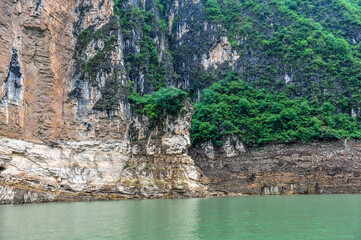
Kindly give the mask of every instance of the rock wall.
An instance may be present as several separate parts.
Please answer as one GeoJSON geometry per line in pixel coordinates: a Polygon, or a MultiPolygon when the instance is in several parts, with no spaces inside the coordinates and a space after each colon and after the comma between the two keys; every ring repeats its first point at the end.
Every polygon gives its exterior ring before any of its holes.
{"type": "MultiPolygon", "coordinates": [[[[188,103],[187,111],[177,117],[165,119],[162,126],[150,128],[147,116],[133,115],[127,98],[130,89],[129,80],[135,80],[135,90],[142,94],[153,90],[141,77],[142,73],[134,77],[130,76],[125,68],[125,54],[140,52],[139,42],[145,36],[142,29],[133,29],[134,36],[130,39],[124,37],[124,32],[113,12],[114,2],[110,0],[90,0],[34,1],[17,0],[0,2],[0,183],[0,203],[14,203],[71,200],[204,196],[207,192],[200,174],[193,161],[186,153],[190,143],[189,129],[193,110],[188,103]]],[[[168,45],[164,34],[158,33],[153,39],[161,53],[160,56],[166,64],[173,62],[167,58],[165,51],[168,45]]],[[[124,7],[130,8],[138,7],[156,12],[155,3],[151,1],[129,1],[124,3],[124,7]]],[[[157,21],[153,27],[157,28],[157,21]]]]}
{"type": "MultiPolygon", "coordinates": [[[[139,66],[126,59],[140,52],[146,32],[139,24],[130,30],[130,36],[114,14],[114,0],[88,0],[34,1],[16,0],[0,2],[0,193],[0,203],[10,203],[94,199],[141,198],[150,198],[206,195],[206,183],[193,161],[187,154],[190,143],[189,129],[193,110],[189,104],[179,118],[168,117],[158,126],[151,129],[147,117],[133,114],[127,98],[133,82],[134,89],[141,94],[153,92],[157,83],[147,81],[147,66],[139,66]],[[129,71],[129,63],[131,67],[134,71],[129,71]]],[[[184,45],[185,34],[188,39],[199,33],[198,27],[189,35],[187,27],[202,9],[202,1],[173,1],[162,14],[154,1],[124,1],[120,7],[127,11],[136,8],[153,13],[150,36],[159,54],[159,64],[165,66],[165,84],[188,88],[191,82],[182,69],[193,67],[184,63],[185,57],[178,58],[181,62],[175,67],[170,52],[173,47],[184,45]],[[161,29],[160,18],[169,18],[169,37],[161,29]],[[182,16],[174,21],[170,18],[175,14],[182,16]],[[188,9],[195,9],[189,16],[188,9]],[[176,71],[185,76],[176,76],[176,71]],[[175,36],[175,40],[168,40],[175,36]]],[[[218,46],[217,41],[221,39],[216,27],[204,28],[204,36],[212,39],[212,44],[202,48],[202,52],[213,52],[208,68],[220,63],[224,59],[229,60],[233,54],[227,41],[218,46]],[[218,35],[213,39],[212,34],[218,35]]],[[[193,63],[202,68],[202,54],[197,54],[197,61],[193,63]]]]}
{"type": "Polygon", "coordinates": [[[190,154],[204,175],[208,177],[210,181],[210,189],[232,195],[236,194],[261,194],[265,195],[290,194],[353,193],[361,193],[361,187],[360,181],[361,173],[361,143],[354,141],[342,141],[334,143],[317,142],[309,144],[283,145],[271,145],[264,148],[246,149],[240,147],[239,142],[233,140],[231,144],[229,140],[221,147],[215,147],[209,143],[199,148],[191,148],[190,154]]]}
{"type": "Polygon", "coordinates": [[[187,155],[187,150],[190,144],[189,134],[190,120],[193,112],[182,113],[179,118],[166,120],[167,128],[148,128],[147,119],[137,115],[129,130],[135,138],[129,139],[106,141],[69,141],[39,142],[0,138],[0,203],[17,203],[86,200],[145,198],[167,198],[207,196],[206,178],[202,177],[192,158],[187,155]],[[165,131],[160,140],[158,136],[160,131],[165,131]]]}
{"type": "Polygon", "coordinates": [[[33,1],[18,0],[14,1],[2,1],[0,5],[1,9],[0,30],[0,60],[0,122],[1,134],[12,137],[35,138],[42,135],[48,137],[55,136],[58,129],[63,125],[62,116],[64,96],[64,87],[66,80],[67,72],[72,56],[73,37],[72,32],[72,22],[75,18],[73,11],[77,1],[33,1]]]}
{"type": "Polygon", "coordinates": [[[0,7],[0,135],[18,139],[41,140],[85,141],[90,140],[118,140],[124,137],[130,112],[127,97],[132,86],[139,94],[149,93],[161,86],[174,86],[189,89],[194,94],[199,94],[200,89],[206,86],[199,79],[203,73],[218,70],[222,66],[232,70],[240,57],[232,48],[221,26],[206,20],[202,1],[185,0],[170,1],[165,10],[161,13],[155,1],[123,1],[119,8],[130,16],[126,21],[135,21],[134,27],[127,27],[119,22],[120,16],[114,16],[114,0],[90,0],[34,1],[17,0],[15,1],[1,1],[0,7]],[[138,59],[148,45],[148,36],[154,44],[159,63],[156,70],[150,68],[148,62],[139,65],[138,59]],[[141,26],[138,14],[149,15],[147,25],[141,26]],[[135,8],[141,9],[142,13],[133,13],[135,8]],[[164,21],[168,22],[168,29],[164,29],[164,21]],[[202,42],[194,43],[193,39],[202,39],[202,42]]]}

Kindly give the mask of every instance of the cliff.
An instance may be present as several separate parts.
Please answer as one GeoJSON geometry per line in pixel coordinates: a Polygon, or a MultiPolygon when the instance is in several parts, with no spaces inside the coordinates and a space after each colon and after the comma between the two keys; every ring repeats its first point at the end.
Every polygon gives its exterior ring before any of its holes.
{"type": "MultiPolygon", "coordinates": [[[[143,76],[149,76],[149,61],[140,66],[128,56],[139,52],[144,46],[142,41],[148,33],[144,31],[145,22],[132,10],[137,9],[157,13],[146,22],[152,24],[151,43],[158,53],[159,63],[166,66],[165,76],[167,85],[186,86],[186,80],[174,81],[174,68],[170,60],[168,43],[164,31],[160,30],[159,16],[154,2],[130,1],[124,4],[122,10],[131,16],[126,21],[130,22],[134,18],[139,24],[128,29],[120,24],[114,13],[114,2],[106,0],[54,1],[1,1],[0,38],[1,59],[0,68],[0,110],[1,160],[0,164],[1,180],[0,203],[11,203],[74,200],[204,196],[208,194],[204,181],[193,161],[186,153],[190,143],[189,131],[193,110],[188,103],[188,114],[163,120],[162,129],[151,127],[146,116],[133,114],[128,99],[132,81],[136,91],[142,94],[153,91],[156,84],[143,76]]],[[[173,28],[170,23],[169,30],[178,34],[181,30],[173,28]]],[[[171,12],[177,11],[179,4],[173,3],[171,12]]],[[[184,2],[192,6],[198,3],[184,2]]]]}
{"type": "Polygon", "coordinates": [[[216,192],[223,192],[228,195],[247,194],[277,195],[282,194],[312,194],[353,193],[360,193],[361,187],[359,183],[361,171],[360,167],[360,143],[355,141],[343,141],[333,143],[329,142],[316,142],[308,144],[270,145],[263,148],[257,148],[244,150],[236,141],[229,137],[222,147],[215,147],[211,144],[206,144],[201,148],[192,148],[189,155],[198,160],[196,162],[203,174],[209,178],[210,183],[209,188],[216,192]]]}
{"type": "Polygon", "coordinates": [[[187,150],[190,145],[189,129],[192,111],[183,113],[176,118],[169,118],[165,120],[166,127],[160,129],[156,127],[149,128],[148,119],[141,116],[135,116],[128,130],[135,138],[129,139],[102,141],[55,141],[47,142],[18,140],[1,137],[0,142],[0,169],[1,173],[0,198],[0,203],[20,203],[58,201],[91,200],[107,200],[137,198],[162,198],[197,197],[210,195],[205,183],[209,180],[202,176],[199,170],[195,165],[193,159],[187,155],[187,150]],[[165,132],[160,137],[160,131],[165,132]]]}
{"type": "MultiPolygon", "coordinates": [[[[304,96],[321,100],[335,93],[337,103],[344,92],[351,99],[345,108],[337,108],[355,116],[359,113],[358,94],[350,95],[350,89],[357,89],[330,70],[315,70],[316,75],[311,77],[306,70],[310,67],[309,59],[290,63],[288,54],[272,55],[270,49],[278,30],[276,26],[287,27],[298,22],[274,6],[275,14],[267,18],[267,23],[253,28],[263,32],[262,39],[246,24],[260,22],[260,15],[248,6],[236,6],[239,18],[223,18],[224,11],[232,8],[213,1],[189,0],[162,1],[144,0],[60,0],[10,0],[0,2],[0,203],[12,203],[106,199],[153,198],[216,196],[227,194],[351,193],[361,192],[357,182],[359,178],[358,142],[316,143],[309,145],[299,144],[289,149],[283,145],[271,145],[260,151],[243,145],[238,139],[225,138],[218,148],[212,142],[198,146],[191,146],[192,101],[201,101],[201,91],[229,72],[237,72],[248,81],[275,90],[286,89],[290,96],[304,96]],[[178,114],[164,114],[154,122],[146,113],[136,111],[128,96],[134,92],[142,96],[170,86],[186,90],[191,98],[182,100],[183,108],[178,114]],[[327,86],[327,79],[337,86],[327,86]]],[[[344,63],[335,55],[331,57],[357,77],[353,63],[356,55],[344,63]]],[[[360,37],[345,27],[346,40],[356,46],[360,37]]],[[[308,41],[310,48],[317,45],[308,41]]]]}

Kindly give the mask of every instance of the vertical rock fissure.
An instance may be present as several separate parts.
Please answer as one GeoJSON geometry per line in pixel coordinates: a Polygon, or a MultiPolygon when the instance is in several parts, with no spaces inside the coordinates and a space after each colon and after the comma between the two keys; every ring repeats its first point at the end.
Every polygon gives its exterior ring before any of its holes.
{"type": "Polygon", "coordinates": [[[35,11],[38,11],[39,8],[42,4],[42,0],[36,0],[36,6],[35,11]]]}
{"type": "Polygon", "coordinates": [[[13,104],[18,105],[20,104],[23,87],[22,84],[22,75],[20,63],[17,49],[13,48],[12,50],[13,52],[11,60],[9,67],[9,73],[7,77],[4,82],[5,87],[4,85],[5,92],[3,97],[0,101],[0,103],[4,103],[4,102],[13,104]]]}

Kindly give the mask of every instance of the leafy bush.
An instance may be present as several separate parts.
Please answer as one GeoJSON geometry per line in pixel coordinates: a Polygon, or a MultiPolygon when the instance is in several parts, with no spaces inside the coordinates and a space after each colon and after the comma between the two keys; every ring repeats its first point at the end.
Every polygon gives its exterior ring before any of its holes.
{"type": "Polygon", "coordinates": [[[187,93],[179,89],[172,87],[163,88],[158,91],[153,93],[149,95],[140,96],[136,93],[132,93],[129,97],[130,102],[132,103],[135,111],[139,113],[145,114],[152,120],[156,120],[160,118],[163,114],[170,115],[177,115],[183,107],[183,102],[187,96],[187,93]]]}

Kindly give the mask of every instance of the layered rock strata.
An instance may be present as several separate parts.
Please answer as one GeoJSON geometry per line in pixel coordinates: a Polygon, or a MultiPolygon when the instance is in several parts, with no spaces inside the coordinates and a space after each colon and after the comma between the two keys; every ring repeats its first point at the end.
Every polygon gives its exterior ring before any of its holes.
{"type": "Polygon", "coordinates": [[[143,198],[167,198],[207,196],[206,178],[202,176],[191,157],[187,156],[187,150],[190,144],[189,132],[191,112],[181,114],[179,118],[166,120],[167,127],[160,130],[165,132],[159,139],[160,128],[156,127],[152,129],[148,128],[147,120],[138,115],[129,127],[130,135],[137,136],[131,140],[127,139],[108,141],[66,141],[42,142],[18,140],[6,138],[0,138],[0,203],[21,203],[59,201],[92,200],[143,198]]]}
{"type": "Polygon", "coordinates": [[[255,194],[272,195],[285,194],[360,193],[361,189],[360,179],[361,177],[361,143],[354,141],[342,141],[334,143],[317,142],[309,144],[281,145],[272,145],[264,147],[264,149],[254,148],[256,149],[237,150],[237,140],[234,143],[225,147],[224,146],[217,148],[210,144],[206,144],[201,148],[194,148],[189,152],[193,159],[194,159],[204,175],[208,177],[210,181],[210,188],[214,191],[220,191],[230,195],[245,194],[255,194]]]}

